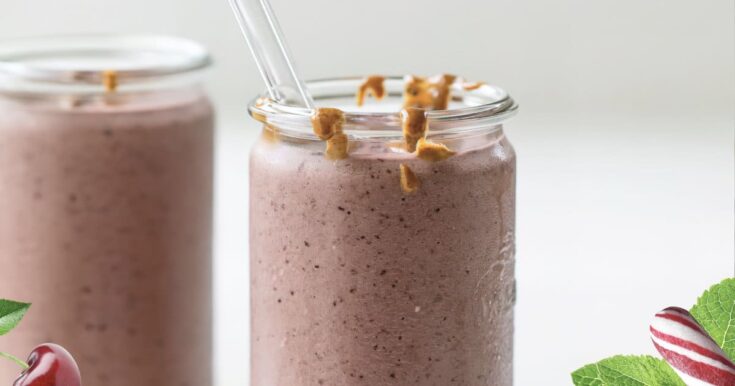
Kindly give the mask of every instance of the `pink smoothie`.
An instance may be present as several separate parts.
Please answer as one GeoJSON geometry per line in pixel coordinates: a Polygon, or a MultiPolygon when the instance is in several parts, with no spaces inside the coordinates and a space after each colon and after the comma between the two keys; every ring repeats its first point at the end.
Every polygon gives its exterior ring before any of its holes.
{"type": "MultiPolygon", "coordinates": [[[[262,139],[252,151],[250,184],[251,218],[252,386],[351,385],[512,385],[512,347],[514,288],[514,253],[515,153],[499,127],[468,141],[474,144],[445,161],[433,163],[391,154],[367,156],[352,155],[344,160],[332,161],[325,159],[323,142],[262,139]],[[422,182],[416,194],[406,194],[401,190],[399,172],[399,163],[407,164],[422,182]]],[[[452,148],[460,148],[456,143],[445,141],[452,148]]]]}
{"type": "MultiPolygon", "coordinates": [[[[85,385],[104,386],[211,386],[211,236],[213,109],[201,92],[182,92],[144,97],[120,97],[110,104],[102,101],[74,102],[20,100],[12,97],[0,98],[0,296],[34,303],[18,328],[0,339],[0,349],[24,358],[37,343],[54,342],[65,346],[77,359],[85,385]]],[[[10,385],[20,370],[13,363],[3,360],[0,364],[0,384],[10,385]]]]}

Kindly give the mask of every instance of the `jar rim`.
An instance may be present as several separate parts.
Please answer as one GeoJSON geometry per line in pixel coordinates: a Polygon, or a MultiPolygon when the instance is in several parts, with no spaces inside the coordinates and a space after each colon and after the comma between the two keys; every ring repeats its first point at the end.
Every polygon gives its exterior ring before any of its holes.
{"type": "Polygon", "coordinates": [[[182,38],[159,35],[71,35],[15,38],[0,40],[0,91],[21,92],[51,92],[56,91],[99,92],[104,91],[105,72],[114,72],[118,82],[124,85],[139,85],[163,79],[195,74],[209,67],[213,61],[205,47],[195,42],[182,38]]]}
{"type": "MultiPolygon", "coordinates": [[[[506,91],[496,85],[480,84],[475,88],[468,89],[455,82],[451,89],[452,102],[447,110],[430,110],[426,113],[432,135],[472,131],[482,129],[487,130],[488,126],[498,125],[516,114],[518,109],[518,104],[506,91]]],[[[277,103],[268,98],[268,94],[265,92],[251,101],[248,107],[249,114],[255,119],[276,127],[281,134],[307,139],[314,139],[310,118],[313,111],[307,108],[277,103]]],[[[394,110],[380,111],[358,108],[344,109],[345,117],[344,131],[354,137],[394,137],[401,132],[400,107],[394,110]]],[[[358,88],[365,78],[356,76],[312,80],[305,82],[317,105],[321,107],[341,107],[331,104],[341,100],[354,100],[358,88]]],[[[386,76],[384,84],[386,91],[386,99],[401,100],[403,93],[405,76],[386,76]]],[[[383,101],[375,101],[371,107],[379,106],[383,101]]]]}

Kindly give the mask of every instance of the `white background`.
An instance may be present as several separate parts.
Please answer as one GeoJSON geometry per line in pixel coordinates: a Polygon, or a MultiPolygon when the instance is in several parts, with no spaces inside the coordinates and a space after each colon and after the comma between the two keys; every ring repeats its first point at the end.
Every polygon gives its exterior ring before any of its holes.
{"type": "MultiPolygon", "coordinates": [[[[516,385],[570,385],[569,372],[586,363],[617,353],[654,353],[646,332],[649,319],[658,309],[671,305],[690,306],[705,287],[733,274],[733,130],[735,123],[735,3],[730,0],[452,0],[362,0],[272,0],[302,73],[308,78],[375,73],[398,74],[451,72],[506,87],[521,102],[521,114],[506,127],[519,155],[517,252],[519,286],[516,341],[516,385]]],[[[218,62],[208,80],[219,113],[216,221],[216,330],[218,386],[247,385],[248,344],[247,199],[247,153],[258,127],[245,116],[245,103],[263,87],[225,0],[1,0],[0,38],[45,34],[111,32],[157,32],[194,38],[209,46],[218,62]]]]}

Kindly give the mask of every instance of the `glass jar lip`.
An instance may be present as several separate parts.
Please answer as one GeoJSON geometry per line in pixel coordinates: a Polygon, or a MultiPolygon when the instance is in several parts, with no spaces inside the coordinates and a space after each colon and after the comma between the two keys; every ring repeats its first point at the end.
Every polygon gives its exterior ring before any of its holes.
{"type": "MultiPolygon", "coordinates": [[[[518,104],[506,91],[497,86],[481,83],[466,89],[461,83],[456,83],[451,87],[452,101],[448,110],[426,111],[431,135],[468,132],[482,129],[487,130],[488,126],[497,125],[517,114],[518,104]]],[[[307,108],[277,103],[268,98],[268,93],[264,92],[250,102],[248,108],[250,115],[255,119],[277,128],[279,133],[306,139],[316,138],[313,133],[310,118],[313,111],[307,108]]],[[[344,131],[354,137],[395,137],[401,133],[400,106],[394,111],[344,110],[345,117],[344,131]]],[[[341,107],[329,104],[329,101],[349,98],[353,101],[358,88],[366,77],[353,76],[312,80],[305,82],[317,105],[321,107],[341,107]]],[[[386,99],[393,98],[402,98],[405,76],[385,76],[386,99]]],[[[376,101],[373,106],[378,106],[382,101],[376,101]]]]}
{"type": "Polygon", "coordinates": [[[209,67],[212,62],[210,55],[204,46],[187,39],[161,35],[103,35],[71,35],[26,37],[0,40],[0,91],[13,91],[30,92],[42,90],[46,92],[57,90],[69,92],[72,88],[77,91],[104,91],[106,72],[114,72],[118,82],[125,85],[149,83],[157,80],[195,74],[209,67]]]}

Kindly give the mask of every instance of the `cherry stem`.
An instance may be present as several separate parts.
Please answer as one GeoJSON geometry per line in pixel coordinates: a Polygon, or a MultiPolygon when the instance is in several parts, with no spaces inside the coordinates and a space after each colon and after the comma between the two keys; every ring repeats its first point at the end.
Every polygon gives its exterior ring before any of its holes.
{"type": "Polygon", "coordinates": [[[0,357],[4,357],[13,361],[20,366],[25,370],[29,368],[30,366],[24,361],[10,354],[2,352],[0,352],[0,357]]]}

